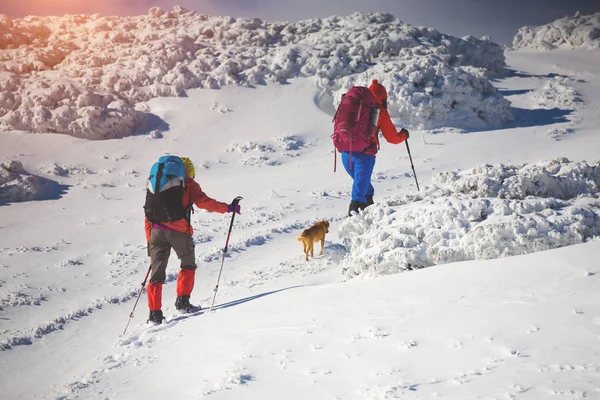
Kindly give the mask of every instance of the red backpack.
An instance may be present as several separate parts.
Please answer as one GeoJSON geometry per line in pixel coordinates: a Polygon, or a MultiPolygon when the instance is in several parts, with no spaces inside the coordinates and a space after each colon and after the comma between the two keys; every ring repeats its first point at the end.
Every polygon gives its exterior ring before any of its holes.
{"type": "MultiPolygon", "coordinates": [[[[366,150],[369,144],[377,134],[377,124],[379,116],[379,110],[375,98],[367,87],[354,86],[342,98],[335,115],[333,119],[334,127],[334,131],[331,136],[335,148],[340,152],[362,152],[366,150]]],[[[335,160],[334,162],[334,173],[335,171],[335,160]]]]}

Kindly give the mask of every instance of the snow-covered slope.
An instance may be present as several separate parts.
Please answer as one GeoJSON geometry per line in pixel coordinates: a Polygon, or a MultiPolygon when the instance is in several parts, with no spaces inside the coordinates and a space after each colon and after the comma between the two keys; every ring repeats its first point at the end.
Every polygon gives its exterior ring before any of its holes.
{"type": "MultiPolygon", "coordinates": [[[[515,119],[509,128],[479,131],[446,128],[410,131],[411,159],[404,144],[395,147],[382,140],[373,177],[376,204],[348,220],[351,180],[342,170],[334,174],[331,135],[332,88],[323,90],[323,76],[287,78],[286,84],[268,81],[253,87],[228,83],[218,88],[186,89],[186,97],[157,96],[145,102],[143,112],[169,127],[143,135],[92,141],[71,136],[7,131],[0,135],[0,392],[1,399],[127,399],[176,398],[231,399],[510,399],[593,399],[599,396],[600,293],[598,191],[600,53],[582,50],[514,51],[507,53],[508,73],[494,76],[493,85],[510,103],[515,119]],[[163,309],[169,320],[159,327],[147,326],[148,307],[145,293],[129,318],[149,264],[142,224],[146,176],[153,161],[166,153],[190,157],[195,162],[198,181],[210,196],[225,202],[242,195],[242,214],[235,217],[213,314],[178,315],[173,306],[179,262],[172,254],[163,293],[163,309]],[[305,261],[297,235],[321,218],[331,223],[323,254],[305,261]],[[410,162],[414,163],[421,191],[417,190],[410,162]]],[[[199,211],[192,216],[198,268],[192,303],[209,306],[220,269],[231,216],[199,211]]],[[[327,18],[312,27],[318,32],[327,19],[331,31],[348,35],[335,25],[367,17],[327,18]]],[[[57,70],[22,75],[42,88],[57,70]]],[[[154,18],[178,31],[176,19],[166,14],[154,18]]],[[[349,79],[342,64],[331,82],[349,79]]],[[[88,23],[102,16],[68,16],[88,23]]],[[[365,73],[390,63],[368,64],[365,73]]],[[[219,57],[233,57],[222,44],[219,57]]],[[[209,17],[203,23],[228,20],[209,17]]],[[[112,89],[121,99],[129,94],[112,89]]],[[[398,128],[406,121],[395,118],[398,128]]]]}
{"type": "Polygon", "coordinates": [[[257,86],[270,82],[283,82],[295,77],[317,76],[316,85],[334,96],[336,101],[351,85],[367,85],[375,77],[388,87],[391,116],[401,118],[408,126],[427,127],[450,126],[479,129],[503,126],[513,119],[508,104],[489,82],[489,77],[502,71],[505,65],[502,47],[486,39],[458,38],[442,34],[433,29],[412,27],[387,14],[356,14],[346,17],[334,17],[289,23],[207,16],[176,7],[172,12],[153,7],[147,15],[135,17],[115,17],[75,15],[60,17],[27,17],[19,20],[0,14],[0,129],[65,133],[89,139],[121,137],[155,128],[160,122],[147,113],[146,101],[157,96],[181,96],[190,88],[217,88],[227,85],[257,86]]]}
{"type": "Polygon", "coordinates": [[[539,26],[528,26],[520,28],[513,40],[513,49],[521,49],[525,48],[537,50],[551,50],[559,48],[577,48],[596,49],[600,48],[600,13],[588,15],[580,15],[578,12],[575,16],[562,18],[545,25],[539,26]]]}
{"type": "Polygon", "coordinates": [[[275,399],[453,399],[594,399],[600,396],[598,377],[600,354],[600,269],[596,261],[600,255],[598,242],[528,256],[483,262],[467,262],[364,281],[352,281],[342,285],[280,286],[279,290],[259,289],[223,303],[213,315],[180,316],[159,327],[132,326],[128,334],[119,338],[124,315],[108,309],[77,330],[64,344],[60,339],[75,329],[68,327],[43,341],[44,345],[31,345],[38,355],[23,348],[1,353],[0,366],[7,373],[0,377],[5,396],[16,399],[18,394],[38,393],[43,399],[113,399],[134,400],[153,398],[244,399],[252,400],[275,399]],[[51,361],[60,364],[41,374],[39,364],[48,365],[51,361]],[[9,365],[27,365],[21,378],[9,365]],[[34,379],[35,385],[20,386],[34,379]]]}

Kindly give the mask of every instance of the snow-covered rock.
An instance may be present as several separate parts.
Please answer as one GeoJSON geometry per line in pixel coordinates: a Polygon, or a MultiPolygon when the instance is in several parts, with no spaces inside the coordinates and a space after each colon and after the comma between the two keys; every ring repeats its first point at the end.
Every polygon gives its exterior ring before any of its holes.
{"type": "Polygon", "coordinates": [[[600,163],[572,162],[564,158],[534,164],[516,165],[483,165],[466,172],[450,171],[435,175],[431,186],[424,195],[413,198],[397,199],[374,205],[344,222],[340,228],[340,235],[349,251],[344,263],[346,277],[386,274],[458,261],[496,258],[529,253],[580,243],[600,236],[600,163]]]}
{"type": "Polygon", "coordinates": [[[21,162],[13,160],[9,160],[0,164],[0,204],[10,202],[16,202],[34,200],[40,199],[51,194],[50,191],[54,185],[52,182],[41,177],[27,173],[24,169],[21,162]]]}
{"type": "Polygon", "coordinates": [[[537,50],[550,50],[560,48],[566,48],[570,49],[579,48],[595,49],[600,48],[600,13],[588,15],[581,15],[578,13],[571,17],[565,17],[541,26],[528,26],[520,28],[513,40],[513,49],[518,49],[527,48],[537,50]]]}
{"type": "Polygon", "coordinates": [[[352,85],[367,85],[375,77],[388,87],[390,114],[405,126],[422,127],[454,126],[461,128],[499,127],[512,119],[509,104],[488,81],[488,77],[503,71],[505,64],[502,48],[488,39],[458,38],[443,34],[433,29],[409,26],[388,14],[376,13],[314,19],[297,22],[267,22],[257,19],[207,16],[178,7],[168,12],[155,7],[146,15],[130,17],[91,15],[67,15],[63,17],[43,17],[29,16],[19,20],[0,14],[0,130],[17,130],[65,133],[89,139],[101,139],[121,137],[147,128],[144,112],[136,111],[135,105],[158,96],[182,96],[189,88],[217,88],[227,85],[255,86],[271,82],[284,83],[291,78],[314,76],[319,87],[333,95],[336,100],[352,85]]]}

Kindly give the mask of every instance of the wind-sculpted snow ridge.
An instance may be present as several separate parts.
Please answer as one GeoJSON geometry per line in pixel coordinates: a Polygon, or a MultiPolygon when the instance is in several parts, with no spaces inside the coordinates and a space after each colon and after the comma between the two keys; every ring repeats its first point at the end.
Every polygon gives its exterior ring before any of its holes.
{"type": "Polygon", "coordinates": [[[535,252],[581,243],[600,236],[600,161],[590,165],[585,162],[572,162],[564,158],[534,164],[516,165],[484,165],[465,172],[450,171],[435,175],[431,186],[424,195],[394,200],[367,208],[364,213],[349,219],[340,227],[340,236],[350,252],[343,262],[346,277],[387,274],[458,261],[498,258],[535,252]]]}
{"type": "Polygon", "coordinates": [[[520,28],[513,40],[513,49],[521,49],[526,48],[536,50],[551,50],[559,48],[573,49],[578,48],[595,49],[600,48],[600,13],[588,15],[581,15],[578,13],[571,17],[566,17],[541,26],[527,26],[520,28]]]}
{"type": "Polygon", "coordinates": [[[340,95],[352,85],[368,85],[374,77],[387,85],[389,92],[389,107],[392,117],[401,118],[409,126],[429,127],[450,126],[465,128],[499,127],[512,119],[509,104],[489,82],[487,77],[501,72],[505,66],[503,49],[488,39],[458,38],[442,34],[433,29],[409,26],[388,14],[376,13],[308,20],[292,23],[228,17],[211,17],[176,7],[168,13],[154,6],[147,15],[128,17],[89,15],[69,15],[62,17],[43,17],[29,16],[19,20],[0,14],[0,130],[17,130],[64,133],[90,139],[105,139],[125,136],[150,127],[151,119],[137,104],[159,96],[181,96],[190,88],[217,88],[227,85],[255,86],[273,82],[283,83],[294,77],[316,77],[316,84],[339,99],[340,95]]]}

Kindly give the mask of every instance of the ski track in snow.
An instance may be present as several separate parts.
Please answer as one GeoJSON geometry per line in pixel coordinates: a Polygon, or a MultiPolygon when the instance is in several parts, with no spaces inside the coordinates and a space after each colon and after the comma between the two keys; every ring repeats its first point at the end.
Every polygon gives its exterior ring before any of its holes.
{"type": "MultiPolygon", "coordinates": [[[[573,379],[593,380],[597,376],[598,366],[594,364],[562,364],[549,361],[529,367],[529,360],[533,355],[527,349],[526,343],[521,342],[519,346],[496,339],[489,335],[459,337],[451,334],[431,337],[423,332],[412,332],[401,328],[406,324],[401,315],[380,322],[349,327],[334,340],[326,336],[328,331],[317,321],[308,326],[274,326],[261,331],[280,332],[290,336],[288,343],[310,343],[309,349],[291,344],[285,347],[271,347],[239,355],[228,367],[213,372],[211,378],[202,378],[197,385],[197,397],[204,398],[224,391],[233,395],[243,395],[240,391],[246,385],[260,384],[263,376],[281,376],[286,379],[305,379],[314,384],[343,381],[349,370],[364,368],[374,358],[388,359],[391,351],[396,361],[385,362],[377,369],[366,370],[369,384],[345,385],[341,395],[383,399],[414,398],[457,390],[467,394],[471,387],[476,388],[484,384],[496,374],[506,370],[526,368],[530,374],[537,375],[536,381],[547,383],[536,386],[535,391],[574,398],[586,397],[586,393],[570,385],[573,379]],[[409,365],[417,362],[421,354],[433,353],[448,354],[459,359],[461,352],[484,354],[484,360],[471,360],[442,372],[421,373],[415,376],[409,365]],[[378,383],[378,377],[391,377],[397,380],[398,384],[378,383]],[[323,360],[331,360],[331,365],[345,365],[343,370],[328,366],[323,360]],[[337,343],[327,347],[322,343],[337,343]]],[[[64,400],[100,396],[95,388],[105,386],[104,382],[111,381],[111,373],[133,365],[140,368],[160,361],[160,356],[149,352],[157,343],[178,341],[172,329],[190,318],[201,318],[206,311],[184,316],[172,315],[172,309],[166,309],[164,314],[169,317],[165,324],[158,326],[142,324],[130,327],[130,332],[115,343],[112,350],[103,358],[101,367],[81,376],[74,377],[70,383],[56,390],[55,399],[64,400]]],[[[252,287],[264,280],[296,274],[314,273],[339,263],[346,251],[342,244],[327,243],[324,255],[305,263],[300,255],[264,271],[252,271],[244,281],[230,283],[252,287]]],[[[510,336],[529,337],[534,343],[537,335],[544,334],[544,328],[528,324],[517,328],[510,336]]],[[[534,388],[521,386],[516,380],[496,396],[509,398],[522,395],[534,388]]],[[[271,229],[269,234],[288,233],[297,226],[293,224],[271,229]]],[[[241,240],[233,247],[239,250],[258,244],[251,241],[241,240]]],[[[573,314],[582,314],[586,310],[576,309],[573,314]]],[[[297,223],[302,227],[314,221],[297,223]]],[[[588,272],[582,279],[596,275],[588,272]]],[[[174,280],[177,274],[172,274],[169,279],[174,280]]]]}
{"type": "MultiPolygon", "coordinates": [[[[98,299],[88,306],[70,311],[34,327],[0,332],[0,351],[12,349],[16,346],[29,345],[47,335],[64,331],[65,326],[76,322],[107,305],[127,302],[136,298],[139,290],[139,283],[118,294],[98,299]]],[[[306,265],[298,252],[293,261],[282,261],[279,265],[270,267],[265,271],[252,271],[245,281],[223,281],[222,287],[242,285],[249,288],[259,285],[266,279],[291,276],[296,274],[307,275],[320,272],[338,263],[345,252],[344,247],[338,244],[327,243],[325,253],[331,248],[336,254],[324,259],[317,264],[306,265]]],[[[135,280],[147,270],[146,245],[124,246],[115,252],[105,254],[111,258],[108,262],[110,280],[107,285],[120,287],[124,278],[130,277],[135,280]]],[[[279,234],[288,234],[294,231],[300,231],[315,223],[316,219],[282,224],[268,230],[259,232],[254,235],[235,240],[229,245],[226,257],[233,257],[254,247],[266,245],[279,234]]],[[[48,300],[44,292],[58,290],[51,288],[39,289],[28,287],[15,291],[9,290],[0,300],[0,307],[41,306],[48,300]]],[[[62,241],[55,245],[47,246],[36,246],[1,249],[0,254],[5,251],[8,255],[23,254],[31,252],[43,252],[58,251],[70,243],[62,241]]],[[[286,216],[281,213],[260,213],[261,216],[250,221],[240,224],[241,230],[248,231],[250,227],[261,226],[264,218],[271,222],[277,222],[286,216]]],[[[197,249],[197,259],[201,262],[208,263],[220,261],[223,255],[222,247],[214,246],[204,251],[197,249]]],[[[212,219],[204,223],[208,226],[220,226],[214,231],[217,235],[227,229],[216,223],[219,219],[212,219]]],[[[176,282],[178,271],[167,270],[166,284],[176,282]]],[[[204,234],[194,235],[195,242],[209,243],[211,240],[203,240],[204,234]]],[[[64,265],[79,265],[79,261],[69,260],[64,265]]],[[[331,220],[342,220],[341,216],[331,220]]]]}
{"type": "MultiPolygon", "coordinates": [[[[519,195],[525,190],[541,191],[546,190],[553,196],[578,196],[580,205],[570,211],[571,217],[565,218],[565,224],[588,223],[578,217],[578,213],[588,219],[590,211],[585,211],[581,196],[590,179],[598,175],[596,166],[578,163],[572,165],[568,160],[564,159],[521,169],[535,177],[538,186],[532,187],[529,180],[515,182],[506,186],[519,195]],[[554,177],[550,175],[562,170],[564,177],[554,177]]],[[[296,275],[303,276],[320,272],[341,262],[354,267],[345,273],[350,277],[354,274],[372,273],[371,268],[361,270],[366,263],[347,255],[347,248],[358,245],[348,242],[344,244],[327,242],[325,256],[316,263],[305,264],[298,253],[293,259],[252,271],[242,280],[223,281],[222,286],[241,286],[251,288],[271,279],[296,275]]],[[[245,215],[249,220],[238,224],[240,231],[251,232],[254,227],[261,228],[266,222],[277,225],[268,229],[259,229],[253,234],[236,239],[229,245],[227,257],[233,257],[254,247],[266,245],[280,235],[302,230],[320,219],[280,223],[289,217],[284,212],[272,211],[267,212],[259,209],[248,211],[245,215]]],[[[7,350],[16,346],[30,344],[48,334],[63,330],[65,325],[75,322],[108,304],[126,302],[136,297],[139,288],[132,284],[128,291],[99,299],[85,307],[70,311],[32,328],[3,332],[0,350],[7,350]]],[[[145,245],[133,246],[124,246],[115,253],[109,253],[109,284],[116,287],[123,278],[135,278],[146,269],[145,245]]],[[[467,175],[463,178],[452,172],[439,174],[437,187],[429,188],[430,204],[440,201],[450,186],[456,192],[484,194],[498,189],[483,178],[476,175],[474,179],[467,175]]],[[[43,290],[28,287],[17,291],[9,291],[0,301],[2,307],[41,306],[48,300],[43,290]]],[[[48,252],[63,251],[70,243],[61,241],[55,245],[5,248],[0,251],[10,255],[34,252],[48,252]]],[[[485,166],[472,171],[492,176],[507,174],[500,179],[507,182],[520,176],[513,172],[523,167],[502,166],[496,170],[492,167],[485,166]]],[[[551,203],[555,199],[549,198],[549,205],[533,203],[529,205],[508,205],[509,208],[521,209],[519,216],[526,210],[543,214],[545,209],[567,209],[568,204],[563,202],[553,207],[551,203]]],[[[199,249],[197,257],[205,264],[220,261],[223,255],[222,248],[215,244],[207,249],[199,249]]],[[[202,226],[211,227],[215,235],[223,235],[226,229],[225,224],[219,223],[228,216],[219,216],[202,221],[202,226]]],[[[340,215],[328,219],[333,223],[343,221],[342,230],[347,237],[348,229],[360,229],[362,219],[356,218],[351,221],[340,215]]],[[[596,227],[576,228],[576,235],[569,240],[577,241],[587,237],[586,229],[593,235],[597,235],[600,228],[597,223],[590,222],[596,227]]],[[[453,257],[449,247],[425,261],[415,261],[429,263],[448,262],[449,257],[453,257]]],[[[387,199],[387,205],[408,204],[416,199],[427,199],[421,195],[412,195],[404,199],[387,199]]],[[[482,214],[493,213],[488,202],[474,208],[475,200],[469,200],[467,210],[480,209],[482,214]]],[[[203,233],[194,236],[196,243],[210,244],[212,240],[203,233]]],[[[544,214],[553,220],[552,226],[562,223],[560,215],[544,214]]],[[[404,234],[422,235],[409,229],[406,220],[403,224],[404,234]]],[[[435,224],[442,223],[448,216],[432,215],[435,224]]],[[[82,261],[68,259],[63,266],[78,266],[82,261]]],[[[440,233],[435,233],[436,239],[426,238],[425,243],[433,244],[440,241],[440,233]]],[[[169,272],[166,283],[174,282],[177,277],[177,272],[169,272]]],[[[589,205],[593,211],[598,201],[592,197],[589,205]]],[[[395,179],[387,174],[379,174],[378,179],[395,179]]],[[[375,214],[370,226],[385,215],[375,214]]],[[[375,212],[380,213],[378,207],[373,207],[365,217],[375,212]]],[[[387,267],[380,262],[379,269],[385,273],[387,267]]],[[[403,247],[407,249],[410,258],[410,247],[405,243],[403,247]]],[[[477,219],[471,216],[467,216],[471,223],[477,219]]],[[[542,226],[544,222],[536,221],[537,227],[542,226]]],[[[366,248],[376,248],[370,244],[365,244],[366,248]]],[[[552,242],[547,242],[543,246],[552,246],[552,242]]],[[[363,253],[354,251],[360,258],[363,253]]],[[[462,240],[465,247],[470,242],[462,240]]],[[[466,256],[458,254],[459,260],[466,256]]],[[[453,203],[461,204],[456,198],[453,203]]],[[[525,224],[530,227],[532,221],[525,224]]]]}
{"type": "MultiPolygon", "coordinates": [[[[230,368],[220,371],[215,377],[201,381],[198,397],[202,398],[224,391],[239,390],[241,386],[259,383],[261,378],[253,370],[271,371],[275,376],[283,371],[287,376],[309,376],[312,383],[340,379],[346,372],[326,367],[318,360],[343,359],[348,368],[359,368],[370,360],[361,354],[387,354],[391,348],[401,357],[407,352],[432,351],[450,351],[458,354],[472,346],[480,347],[478,351],[488,354],[485,363],[470,365],[462,370],[444,374],[434,374],[416,379],[400,364],[384,370],[369,371],[373,384],[347,388],[349,394],[383,399],[402,398],[420,398],[421,394],[447,390],[459,386],[478,385],[497,370],[524,365],[530,355],[523,348],[515,348],[488,337],[453,338],[448,337],[433,343],[420,336],[396,330],[396,326],[402,325],[401,319],[397,324],[390,323],[373,326],[366,326],[359,330],[349,330],[339,338],[340,348],[329,349],[321,344],[324,340],[311,336],[310,352],[299,348],[280,348],[241,356],[230,368]],[[391,376],[400,383],[396,385],[376,384],[376,376],[391,376]]],[[[93,389],[110,378],[109,373],[133,365],[142,367],[159,361],[160,356],[145,353],[159,342],[177,340],[171,333],[171,329],[188,318],[203,315],[199,313],[190,316],[174,317],[161,326],[132,326],[128,336],[118,340],[113,350],[102,359],[102,367],[78,377],[56,391],[56,399],[72,399],[101,395],[93,389]]],[[[273,279],[318,273],[339,264],[346,255],[346,248],[343,244],[327,242],[323,256],[317,256],[308,263],[303,260],[299,252],[279,264],[249,272],[242,281],[223,281],[223,287],[233,286],[251,288],[273,279]]],[[[285,213],[251,210],[244,215],[251,219],[240,223],[239,229],[246,232],[267,222],[276,226],[265,230],[260,229],[253,235],[237,239],[230,245],[228,257],[233,257],[254,247],[267,245],[279,235],[286,235],[304,229],[319,219],[280,223],[288,218],[285,213]]],[[[97,300],[94,304],[63,315],[29,330],[5,333],[0,350],[8,350],[21,345],[29,345],[46,335],[63,331],[66,325],[75,323],[107,304],[129,301],[136,298],[138,287],[133,286],[121,295],[97,300]]],[[[128,276],[136,277],[145,270],[145,246],[124,246],[114,253],[109,253],[109,275],[111,280],[116,281],[128,276]]],[[[535,367],[540,381],[551,381],[558,371],[567,383],[572,375],[593,380],[599,370],[596,365],[563,365],[548,363],[535,367]]],[[[40,252],[65,251],[69,244],[62,241],[54,245],[4,248],[2,252],[12,255],[40,252]]],[[[226,228],[221,222],[229,217],[217,216],[201,222],[207,226],[217,226],[211,235],[197,234],[194,239],[200,244],[214,244],[211,238],[224,235],[226,228]]],[[[22,295],[10,294],[19,300],[2,300],[8,307],[19,307],[46,301],[41,295],[22,295]]],[[[198,252],[201,262],[211,263],[221,259],[222,250],[216,244],[207,250],[198,252]]],[[[538,388],[557,395],[586,396],[583,392],[573,389],[554,389],[552,383],[538,388]]],[[[513,397],[531,390],[514,383],[502,396],[513,397]]],[[[404,199],[386,199],[389,204],[410,204],[411,200],[423,199],[422,194],[404,199]]],[[[524,326],[520,332],[532,335],[540,334],[540,327],[524,326]]],[[[298,327],[290,331],[313,336],[315,329],[298,327]]],[[[166,282],[174,282],[177,276],[176,272],[169,272],[166,282]]],[[[378,178],[384,180],[397,178],[382,173],[378,178]]],[[[345,216],[335,216],[331,221],[338,222],[346,220],[345,216]]],[[[66,261],[65,266],[78,266],[77,260],[66,261]]],[[[584,310],[572,310],[576,315],[584,310]]],[[[273,327],[285,331],[289,329],[273,327]]]]}

